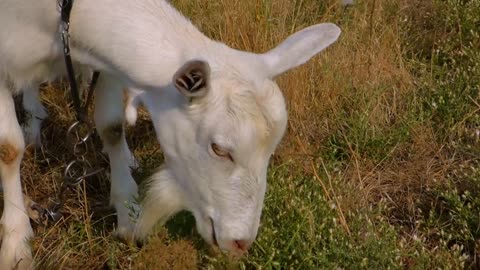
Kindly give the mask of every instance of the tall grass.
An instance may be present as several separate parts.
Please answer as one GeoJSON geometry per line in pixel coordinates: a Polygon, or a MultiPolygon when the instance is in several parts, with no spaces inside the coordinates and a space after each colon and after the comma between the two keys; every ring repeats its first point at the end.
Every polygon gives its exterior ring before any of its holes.
{"type": "MultiPolygon", "coordinates": [[[[480,146],[480,86],[480,2],[455,0],[373,0],[357,1],[353,7],[342,7],[338,1],[292,0],[245,0],[197,1],[175,0],[174,4],[209,36],[236,48],[259,52],[266,51],[295,31],[315,23],[335,22],[343,29],[339,42],[304,66],[281,76],[278,80],[288,103],[289,123],[287,134],[272,160],[269,172],[269,184],[259,236],[246,258],[235,264],[210,251],[194,231],[194,218],[183,212],[158,231],[146,247],[140,250],[115,241],[112,236],[114,217],[106,207],[108,203],[108,174],[87,183],[71,196],[66,209],[69,213],[66,219],[55,226],[45,229],[38,227],[33,242],[40,269],[220,269],[452,269],[480,267],[480,146]]],[[[63,163],[70,158],[65,146],[52,144],[65,136],[66,127],[73,118],[62,91],[55,91],[60,85],[46,87],[42,94],[51,116],[44,128],[45,153],[28,154],[22,169],[26,190],[36,201],[43,202],[57,189],[63,163]]],[[[128,140],[140,162],[141,170],[135,174],[139,180],[160,164],[162,157],[147,117],[143,113],[139,124],[128,132],[128,140]]],[[[97,163],[106,163],[102,155],[91,156],[97,163]]]]}

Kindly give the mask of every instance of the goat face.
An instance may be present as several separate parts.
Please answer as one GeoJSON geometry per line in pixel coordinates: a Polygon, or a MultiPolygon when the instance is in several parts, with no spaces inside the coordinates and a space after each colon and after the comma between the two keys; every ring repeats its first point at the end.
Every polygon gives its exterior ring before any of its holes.
{"type": "Polygon", "coordinates": [[[337,26],[325,24],[311,27],[297,33],[271,51],[261,55],[256,55],[238,52],[237,62],[210,65],[207,61],[193,60],[188,62],[176,72],[171,85],[160,91],[150,92],[146,91],[143,101],[152,116],[159,141],[165,154],[166,166],[172,175],[183,202],[183,207],[191,211],[195,217],[198,231],[207,242],[218,245],[222,250],[230,251],[237,255],[242,254],[255,239],[257,232],[267,184],[266,180],[268,163],[286,128],[287,114],[284,99],[276,83],[272,80],[275,76],[303,63],[336,40],[340,32],[337,26]]]}
{"type": "MultiPolygon", "coordinates": [[[[184,164],[174,170],[183,179],[188,180],[182,186],[187,187],[188,209],[193,212],[197,222],[197,228],[204,239],[211,243],[216,243],[221,249],[242,253],[254,240],[257,233],[266,186],[266,175],[269,159],[285,131],[287,120],[287,113],[283,97],[276,84],[268,79],[258,82],[241,81],[239,76],[224,74],[224,72],[213,73],[208,77],[208,72],[204,72],[207,82],[205,92],[202,97],[192,97],[185,111],[186,118],[190,119],[190,144],[179,151],[182,160],[175,160],[174,165],[184,164]]],[[[176,77],[176,86],[183,93],[182,83],[186,78],[176,77]]],[[[193,64],[203,66],[202,70],[207,71],[208,63],[197,62],[193,64]]]]}
{"type": "Polygon", "coordinates": [[[287,120],[287,113],[283,97],[277,85],[269,79],[258,81],[242,81],[239,76],[223,72],[210,71],[209,64],[203,61],[192,61],[185,64],[176,74],[172,85],[158,94],[147,92],[142,100],[152,115],[158,138],[165,156],[166,164],[182,197],[184,207],[194,214],[198,231],[207,242],[218,245],[222,249],[242,254],[254,240],[257,233],[266,186],[266,175],[269,159],[285,131],[287,120]]]}

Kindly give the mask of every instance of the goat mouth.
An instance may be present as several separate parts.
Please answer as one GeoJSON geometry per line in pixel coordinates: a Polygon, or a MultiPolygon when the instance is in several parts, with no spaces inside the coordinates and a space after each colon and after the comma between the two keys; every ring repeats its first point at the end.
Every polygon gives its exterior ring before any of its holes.
{"type": "Polygon", "coordinates": [[[211,223],[212,232],[212,236],[213,244],[216,246],[218,246],[218,242],[217,241],[215,229],[213,219],[211,218],[209,218],[211,223]]]}

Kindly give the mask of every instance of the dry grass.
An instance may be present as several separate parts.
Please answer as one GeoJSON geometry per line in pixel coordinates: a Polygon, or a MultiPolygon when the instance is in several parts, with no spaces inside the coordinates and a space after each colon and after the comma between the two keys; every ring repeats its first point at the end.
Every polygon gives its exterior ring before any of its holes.
{"type": "MultiPolygon", "coordinates": [[[[391,240],[401,252],[410,252],[417,243],[414,239],[421,229],[418,220],[425,217],[438,198],[432,190],[448,187],[452,172],[461,164],[470,164],[448,143],[440,139],[432,122],[420,118],[423,101],[418,92],[418,67],[404,57],[411,54],[413,46],[419,55],[430,54],[436,39],[443,36],[441,31],[433,31],[436,22],[428,20],[435,12],[433,1],[415,1],[371,0],[359,1],[355,7],[343,8],[337,1],[289,0],[268,1],[250,0],[194,1],[178,0],[173,3],[185,13],[208,35],[236,48],[259,52],[266,51],[293,32],[311,24],[330,21],[340,25],[343,33],[338,43],[305,65],[280,77],[278,81],[288,102],[289,126],[287,134],[273,159],[272,178],[287,167],[289,171],[286,184],[293,194],[304,189],[295,183],[298,178],[309,177],[304,185],[321,189],[322,199],[307,203],[300,210],[308,216],[309,239],[315,239],[323,227],[313,208],[323,204],[334,205],[332,217],[347,234],[345,241],[350,241],[367,229],[357,230],[355,213],[378,206],[386,207],[375,220],[381,224],[399,225],[399,235],[406,235],[406,240],[391,240]],[[405,31],[403,20],[407,14],[413,25],[405,31]]],[[[196,235],[192,232],[191,222],[180,222],[189,233],[163,232],[141,251],[117,242],[111,235],[115,220],[113,213],[108,207],[109,180],[107,173],[91,179],[77,190],[71,193],[65,209],[66,218],[54,226],[46,228],[37,227],[33,246],[40,269],[168,269],[221,268],[226,267],[209,256],[196,235]]],[[[57,90],[61,85],[44,87],[42,98],[48,109],[50,116],[43,128],[44,152],[27,152],[22,167],[23,183],[27,194],[36,201],[44,204],[58,190],[64,163],[72,158],[68,144],[64,144],[66,130],[73,118],[73,111],[67,103],[66,92],[57,90]]],[[[161,163],[162,157],[146,114],[141,114],[139,125],[128,130],[128,142],[142,166],[142,170],[135,173],[139,181],[161,163]]],[[[272,215],[283,214],[302,198],[289,198],[285,204],[267,212],[263,222],[271,226],[283,226],[269,221],[272,215]]],[[[264,245],[275,240],[268,231],[280,229],[266,227],[262,232],[266,239],[261,238],[254,248],[254,254],[269,254],[264,245]]],[[[249,268],[280,268],[270,259],[260,265],[257,255],[245,259],[249,268]]],[[[416,256],[400,253],[405,270],[423,265],[416,256]]],[[[450,260],[449,250],[440,248],[426,256],[442,263],[436,256],[450,260]]],[[[99,165],[108,165],[105,155],[91,152],[90,160],[99,165]]],[[[425,240],[425,246],[433,245],[438,238],[425,240]]],[[[100,150],[101,146],[97,137],[92,147],[100,150]]],[[[284,190],[272,183],[272,192],[284,190]]],[[[271,201],[282,200],[270,192],[271,201]]],[[[377,232],[381,236],[392,232],[388,230],[377,232]]],[[[435,268],[432,264],[424,263],[425,268],[435,268]]],[[[296,220],[288,220],[293,229],[296,220]]],[[[281,238],[295,237],[282,235],[281,238]]]]}

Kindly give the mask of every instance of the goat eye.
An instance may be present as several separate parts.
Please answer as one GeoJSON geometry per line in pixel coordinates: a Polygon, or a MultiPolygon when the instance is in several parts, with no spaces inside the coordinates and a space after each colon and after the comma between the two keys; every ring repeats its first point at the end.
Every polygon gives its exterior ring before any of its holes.
{"type": "Polygon", "coordinates": [[[212,143],[211,146],[212,149],[215,154],[220,157],[227,158],[233,162],[233,159],[230,153],[226,150],[222,148],[218,145],[214,143],[212,143]]]}

